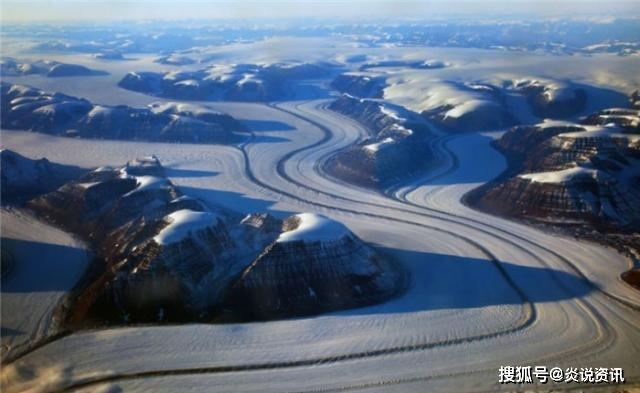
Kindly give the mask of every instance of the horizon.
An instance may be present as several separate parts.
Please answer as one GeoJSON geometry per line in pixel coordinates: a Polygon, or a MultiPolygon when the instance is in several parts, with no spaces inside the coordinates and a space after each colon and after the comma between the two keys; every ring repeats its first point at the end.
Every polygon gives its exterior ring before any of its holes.
{"type": "Polygon", "coordinates": [[[534,1],[528,0],[514,1],[496,0],[485,2],[462,0],[451,2],[440,0],[425,2],[410,0],[395,2],[383,0],[357,0],[348,2],[337,0],[319,2],[311,0],[296,1],[290,0],[275,0],[258,2],[254,0],[240,2],[226,1],[207,2],[200,0],[191,0],[178,4],[168,1],[137,0],[133,1],[105,1],[91,2],[75,0],[52,1],[40,0],[21,1],[9,0],[0,4],[0,20],[5,24],[51,23],[78,24],[93,22],[113,23],[136,20],[153,21],[205,21],[210,20],[230,22],[234,21],[303,22],[309,20],[371,21],[414,20],[433,20],[453,18],[482,20],[500,18],[522,19],[565,18],[569,19],[618,17],[635,18],[640,17],[640,6],[635,1],[621,0],[609,2],[567,0],[553,1],[534,1]]]}

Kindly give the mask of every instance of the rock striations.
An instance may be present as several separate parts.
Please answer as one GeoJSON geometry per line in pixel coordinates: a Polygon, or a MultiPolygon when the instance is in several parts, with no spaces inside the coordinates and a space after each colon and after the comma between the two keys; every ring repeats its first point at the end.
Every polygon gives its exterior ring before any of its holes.
{"type": "Polygon", "coordinates": [[[569,226],[588,226],[607,232],[639,233],[640,229],[640,133],[638,127],[639,111],[626,109],[607,109],[587,117],[584,124],[548,121],[538,125],[512,128],[495,145],[509,157],[510,170],[499,180],[471,194],[469,201],[484,210],[556,225],[569,226]]]}
{"type": "Polygon", "coordinates": [[[289,316],[315,314],[321,311],[344,309],[376,303],[391,297],[402,285],[402,278],[384,259],[341,224],[319,215],[306,213],[291,217],[284,222],[284,232],[245,270],[229,292],[227,303],[233,308],[240,311],[245,318],[269,319],[289,316]]]}
{"type": "Polygon", "coordinates": [[[230,143],[242,138],[236,133],[244,131],[244,127],[232,117],[201,106],[168,103],[153,104],[148,108],[134,108],[127,106],[106,106],[94,104],[86,100],[58,93],[48,93],[28,86],[7,84],[3,82],[0,87],[1,114],[4,128],[13,129],[23,129],[57,135],[88,138],[209,143],[230,143]]]}
{"type": "Polygon", "coordinates": [[[98,260],[77,294],[71,320],[77,324],[93,325],[106,323],[211,320],[222,316],[246,319],[267,319],[319,313],[382,301],[396,293],[399,283],[394,269],[371,248],[360,241],[341,224],[319,216],[304,214],[282,221],[265,214],[251,214],[242,219],[235,213],[220,209],[212,210],[197,200],[184,195],[165,177],[163,168],[154,156],[130,162],[123,168],[99,168],[49,194],[30,201],[26,206],[48,220],[84,238],[94,249],[98,260]],[[303,288],[307,296],[300,294],[303,288]]]}
{"type": "Polygon", "coordinates": [[[328,173],[341,179],[363,186],[378,188],[396,180],[420,172],[434,160],[427,143],[434,137],[421,117],[397,106],[372,100],[359,99],[348,95],[344,95],[330,104],[330,109],[357,120],[369,130],[370,137],[339,152],[328,160],[324,166],[328,173]]]}
{"type": "Polygon", "coordinates": [[[119,83],[120,87],[130,90],[161,97],[183,100],[217,100],[240,101],[267,101],[280,100],[289,94],[288,85],[296,81],[321,77],[330,73],[332,66],[327,64],[297,63],[279,63],[267,65],[251,64],[219,65],[193,71],[177,71],[165,73],[147,72],[132,72],[126,75],[119,83]]]}
{"type": "Polygon", "coordinates": [[[359,98],[382,98],[386,81],[384,76],[380,76],[369,73],[344,73],[335,77],[335,78],[331,83],[331,87],[340,92],[359,98]]]}

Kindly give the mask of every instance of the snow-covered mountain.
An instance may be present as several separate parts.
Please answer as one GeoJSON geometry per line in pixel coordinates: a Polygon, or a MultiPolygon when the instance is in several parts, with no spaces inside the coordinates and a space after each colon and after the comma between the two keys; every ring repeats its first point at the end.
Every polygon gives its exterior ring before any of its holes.
{"type": "Polygon", "coordinates": [[[288,84],[298,80],[311,79],[327,76],[331,72],[333,65],[321,63],[277,63],[275,64],[248,64],[218,65],[195,71],[179,71],[163,73],[151,72],[132,72],[126,75],[119,83],[120,87],[131,90],[166,98],[186,100],[220,100],[243,101],[267,101],[278,100],[290,94],[288,84]]]}
{"type": "Polygon", "coordinates": [[[53,192],[28,202],[27,207],[51,222],[87,240],[101,260],[94,268],[94,273],[79,291],[69,321],[79,324],[167,321],[207,320],[218,317],[221,306],[234,317],[268,319],[348,308],[382,301],[398,292],[397,269],[392,267],[371,248],[363,243],[341,224],[313,214],[295,216],[283,222],[266,214],[251,214],[241,220],[237,214],[221,208],[213,210],[197,200],[182,194],[164,175],[164,170],[155,156],[133,161],[120,168],[99,168],[53,192]],[[296,290],[310,285],[315,288],[317,296],[299,297],[296,290]],[[269,298],[255,298],[258,293],[278,288],[269,298]],[[350,293],[346,285],[356,283],[350,293]],[[274,270],[275,266],[290,267],[274,270]]]}
{"type": "Polygon", "coordinates": [[[283,231],[274,243],[268,246],[242,273],[240,277],[232,286],[227,296],[226,304],[235,309],[245,318],[271,319],[279,317],[314,314],[324,311],[336,310],[368,305],[388,299],[404,287],[403,276],[370,247],[366,245],[342,224],[317,214],[305,213],[293,216],[284,221],[283,231]]]}
{"type": "Polygon", "coordinates": [[[3,58],[0,62],[0,73],[4,76],[11,76],[36,74],[43,75],[47,77],[76,77],[87,76],[108,75],[105,71],[94,70],[78,64],[70,64],[47,60],[42,60],[33,62],[21,61],[11,58],[3,58]]]}
{"type": "Polygon", "coordinates": [[[172,103],[151,104],[149,108],[135,108],[123,105],[113,106],[93,104],[87,100],[58,93],[48,93],[38,89],[22,85],[11,85],[3,82],[1,86],[1,112],[4,129],[23,129],[57,135],[89,138],[207,143],[230,143],[242,139],[237,133],[243,131],[244,127],[232,117],[201,106],[172,103]]]}
{"type": "Polygon", "coordinates": [[[541,118],[566,118],[577,114],[584,110],[587,98],[587,93],[582,89],[571,85],[570,83],[540,79],[521,79],[507,82],[507,90],[516,91],[524,95],[532,109],[533,114],[541,118]]]}
{"type": "Polygon", "coordinates": [[[56,164],[51,162],[45,158],[35,159],[31,159],[23,156],[9,149],[0,149],[1,201],[2,205],[13,204],[20,204],[34,197],[54,190],[66,182],[80,175],[84,170],[71,166],[56,164]]]}
{"type": "Polygon", "coordinates": [[[420,116],[405,109],[388,103],[351,97],[344,95],[329,105],[330,109],[355,119],[366,127],[370,133],[369,138],[338,152],[326,162],[325,169],[334,176],[364,186],[380,187],[390,182],[425,170],[434,159],[433,155],[428,146],[428,141],[435,138],[420,116]]]}
{"type": "Polygon", "coordinates": [[[488,211],[559,225],[589,225],[604,231],[637,232],[640,228],[640,130],[638,123],[640,111],[631,109],[607,109],[585,118],[584,124],[553,121],[547,121],[538,125],[512,128],[495,145],[509,157],[510,169],[502,180],[487,187],[476,202],[477,206],[488,211]]]}
{"type": "Polygon", "coordinates": [[[382,75],[374,75],[370,73],[358,73],[351,72],[338,75],[331,83],[331,87],[342,93],[361,98],[383,98],[383,90],[386,84],[386,78],[382,75]]]}

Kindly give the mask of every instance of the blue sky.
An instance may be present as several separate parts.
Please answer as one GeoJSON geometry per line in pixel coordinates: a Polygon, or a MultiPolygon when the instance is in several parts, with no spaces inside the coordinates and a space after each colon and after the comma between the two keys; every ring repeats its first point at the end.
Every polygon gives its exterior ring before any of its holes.
{"type": "Polygon", "coordinates": [[[117,0],[82,1],[78,0],[1,0],[0,5],[1,19],[6,22],[52,21],[68,21],[73,22],[92,21],[156,19],[199,19],[306,18],[310,17],[363,19],[370,18],[409,18],[426,19],[430,17],[450,16],[480,17],[485,16],[522,15],[532,17],[559,16],[596,16],[615,15],[640,16],[640,0],[617,0],[613,1],[597,0],[478,0],[429,0],[425,1],[411,0],[390,1],[382,0],[327,0],[323,1],[301,0],[237,0],[207,1],[203,0],[169,1],[135,0],[131,1],[117,0]]]}

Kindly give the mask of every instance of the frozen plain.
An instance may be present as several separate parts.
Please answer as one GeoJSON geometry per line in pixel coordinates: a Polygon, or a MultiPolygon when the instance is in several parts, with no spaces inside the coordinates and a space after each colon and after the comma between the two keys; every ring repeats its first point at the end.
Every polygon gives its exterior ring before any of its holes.
{"type": "MultiPolygon", "coordinates": [[[[436,145],[442,165],[424,178],[378,194],[336,181],[321,172],[317,163],[366,134],[357,123],[324,109],[327,100],[307,100],[272,105],[215,103],[209,105],[246,121],[254,136],[239,147],[66,139],[18,131],[2,131],[2,145],[34,159],[45,156],[52,161],[83,166],[119,165],[137,156],[156,154],[168,169],[169,177],[186,192],[214,205],[220,204],[246,212],[269,210],[280,216],[312,210],[342,221],[359,236],[409,268],[412,285],[402,296],[380,305],[318,317],[266,323],[140,327],[81,332],[47,344],[3,368],[2,378],[9,391],[54,391],[76,387],[90,391],[212,391],[315,391],[350,390],[449,391],[454,384],[457,391],[499,390],[498,367],[504,365],[540,365],[566,367],[623,367],[629,386],[640,384],[640,320],[638,294],[617,278],[629,262],[613,250],[542,232],[525,226],[479,213],[464,206],[459,200],[468,191],[499,174],[506,162],[488,143],[500,132],[441,137],[436,145]]],[[[83,96],[100,103],[144,105],[157,99],[115,88],[117,72],[111,71],[99,93],[75,81],[47,89],[83,96]]],[[[594,67],[584,67],[574,78],[603,83],[596,63],[606,60],[589,58],[594,67]]],[[[472,66],[474,77],[495,75],[486,59],[472,66]]],[[[14,80],[45,89],[52,82],[23,76],[14,80]]],[[[449,61],[463,54],[442,50],[437,56],[449,61]]],[[[471,70],[462,66],[441,73],[464,75],[471,70]]],[[[529,63],[518,69],[499,72],[524,73],[529,63]]],[[[620,81],[629,76],[619,72],[620,81]]]]}

